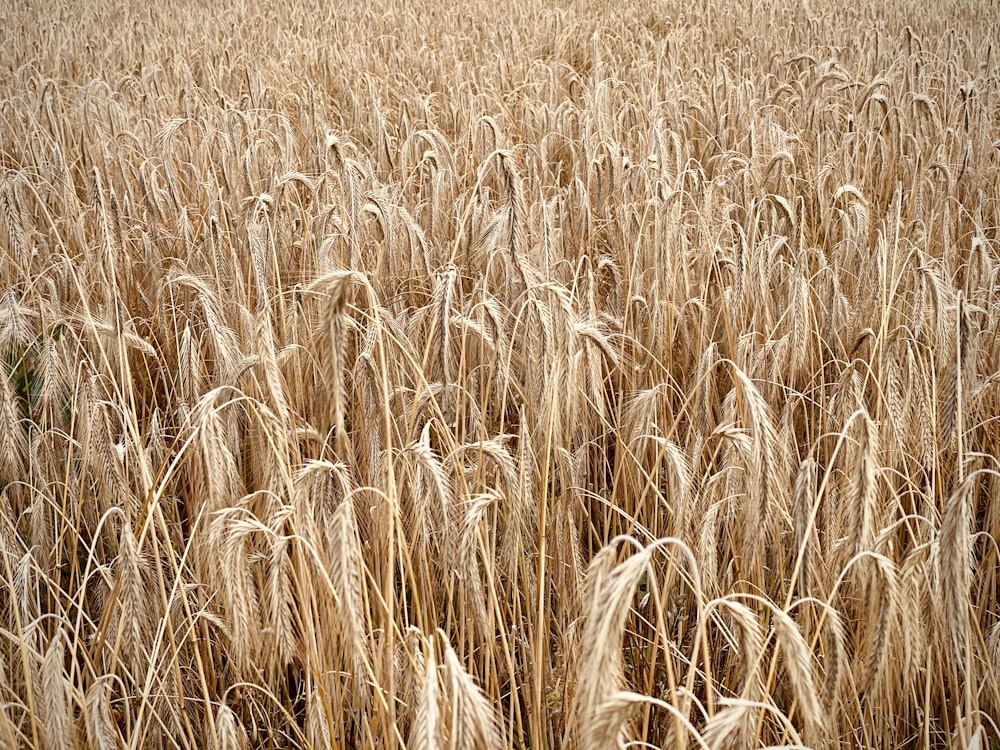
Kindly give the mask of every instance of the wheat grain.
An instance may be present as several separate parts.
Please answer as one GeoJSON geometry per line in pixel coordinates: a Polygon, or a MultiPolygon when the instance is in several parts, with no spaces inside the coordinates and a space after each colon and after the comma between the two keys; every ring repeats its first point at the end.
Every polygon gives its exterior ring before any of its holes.
{"type": "Polygon", "coordinates": [[[711,750],[734,750],[738,748],[747,747],[754,727],[755,714],[752,705],[739,704],[727,707],[718,712],[707,721],[702,732],[702,738],[711,750]]]}
{"type": "Polygon", "coordinates": [[[465,748],[472,750],[497,750],[504,746],[494,713],[486,698],[461,663],[449,642],[444,639],[444,665],[447,682],[447,697],[450,715],[449,738],[448,747],[454,750],[465,748]]]}
{"type": "Polygon", "coordinates": [[[70,691],[70,685],[66,678],[65,663],[66,654],[63,630],[58,630],[46,649],[41,670],[40,706],[44,706],[43,741],[46,750],[60,750],[73,748],[75,744],[70,691]]]}
{"type": "Polygon", "coordinates": [[[117,636],[123,653],[131,668],[136,672],[143,667],[144,650],[152,620],[147,585],[148,575],[146,575],[137,542],[132,529],[128,522],[124,522],[119,538],[119,555],[115,562],[116,584],[119,602],[118,613],[119,630],[117,636]]]}
{"type": "Polygon", "coordinates": [[[795,549],[798,556],[798,584],[800,593],[804,597],[809,596],[810,584],[810,559],[816,546],[814,532],[811,526],[814,512],[815,498],[815,488],[818,466],[814,459],[806,458],[799,466],[792,492],[793,502],[793,518],[795,549]]]}
{"type": "Polygon", "coordinates": [[[787,613],[776,609],[772,610],[775,636],[783,654],[790,684],[802,714],[804,722],[811,736],[818,737],[824,733],[826,723],[818,697],[815,685],[812,654],[798,626],[787,613]]]}
{"type": "Polygon", "coordinates": [[[223,704],[218,707],[215,721],[217,725],[219,750],[245,750],[248,746],[248,739],[245,730],[231,709],[223,704]]]}
{"type": "Polygon", "coordinates": [[[867,605],[866,610],[869,617],[870,646],[865,653],[865,670],[858,684],[859,690],[867,692],[875,688],[884,669],[889,652],[891,631],[894,625],[898,606],[899,590],[895,568],[889,560],[882,556],[871,556],[867,570],[871,571],[863,586],[867,591],[867,605]]]}
{"type": "Polygon", "coordinates": [[[832,607],[826,609],[824,613],[824,649],[825,663],[822,706],[827,716],[836,716],[837,708],[842,681],[847,669],[846,637],[843,620],[839,612],[832,607]]]}
{"type": "Polygon", "coordinates": [[[417,750],[436,750],[440,749],[441,723],[439,700],[439,681],[437,663],[432,650],[427,656],[422,685],[415,708],[411,728],[409,746],[417,750]]]}
{"type": "Polygon", "coordinates": [[[975,486],[975,478],[971,474],[952,494],[946,504],[942,517],[937,553],[937,564],[939,579],[940,614],[945,637],[956,665],[966,663],[966,648],[968,639],[970,586],[972,582],[971,573],[972,553],[970,531],[972,511],[971,504],[975,486]]]}
{"type": "Polygon", "coordinates": [[[742,667],[742,694],[753,697],[761,693],[764,687],[758,670],[764,646],[763,637],[758,617],[746,606],[736,601],[720,600],[719,607],[730,615],[738,632],[738,640],[736,644],[742,667]]]}
{"type": "Polygon", "coordinates": [[[112,718],[110,707],[110,687],[107,679],[99,679],[93,683],[87,691],[85,702],[86,707],[85,720],[88,744],[98,750],[116,750],[119,746],[119,739],[112,718]]]}
{"type": "Polygon", "coordinates": [[[877,449],[875,425],[866,413],[860,413],[858,419],[860,426],[858,457],[854,471],[852,493],[846,510],[850,525],[847,546],[848,558],[852,558],[862,551],[869,548],[872,542],[877,492],[876,482],[877,478],[877,449]]]}

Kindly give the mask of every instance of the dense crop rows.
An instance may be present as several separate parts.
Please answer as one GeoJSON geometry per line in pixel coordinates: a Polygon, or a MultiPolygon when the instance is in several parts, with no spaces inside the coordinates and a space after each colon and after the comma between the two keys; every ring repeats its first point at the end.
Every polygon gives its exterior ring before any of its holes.
{"type": "Polygon", "coordinates": [[[248,2],[74,0],[60,5],[7,0],[0,10],[0,747],[63,748],[550,748],[679,747],[957,748],[997,746],[1000,709],[1000,342],[1000,77],[997,12],[988,2],[583,2],[492,2],[263,0],[248,2]]]}

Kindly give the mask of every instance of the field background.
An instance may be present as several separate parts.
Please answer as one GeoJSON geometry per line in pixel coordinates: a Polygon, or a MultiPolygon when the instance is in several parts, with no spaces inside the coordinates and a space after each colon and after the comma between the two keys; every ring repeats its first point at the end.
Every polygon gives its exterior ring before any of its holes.
{"type": "Polygon", "coordinates": [[[996,3],[959,2],[486,2],[156,2],[2,2],[0,18],[0,746],[54,748],[732,748],[805,745],[820,748],[985,748],[1000,743],[1000,612],[997,601],[1000,524],[1000,76],[996,3]]]}

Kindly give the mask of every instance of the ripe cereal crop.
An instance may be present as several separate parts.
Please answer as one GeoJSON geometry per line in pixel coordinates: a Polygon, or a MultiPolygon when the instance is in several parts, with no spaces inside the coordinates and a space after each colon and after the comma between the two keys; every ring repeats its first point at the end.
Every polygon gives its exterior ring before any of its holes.
{"type": "Polygon", "coordinates": [[[435,750],[777,747],[982,750],[1000,747],[1000,188],[1000,15],[992,2],[777,0],[494,2],[275,0],[136,2],[131,0],[5,0],[0,18],[0,747],[49,749],[352,748],[435,750]]]}

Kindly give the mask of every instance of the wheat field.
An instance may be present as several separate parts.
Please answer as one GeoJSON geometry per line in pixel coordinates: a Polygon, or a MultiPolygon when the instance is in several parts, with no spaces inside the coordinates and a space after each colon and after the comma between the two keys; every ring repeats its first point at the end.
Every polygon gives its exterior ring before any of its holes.
{"type": "Polygon", "coordinates": [[[781,0],[490,2],[291,0],[134,2],[130,0],[5,0],[0,18],[0,748],[377,748],[427,750],[786,747],[983,750],[1000,745],[1000,65],[1000,13],[992,2],[781,0]]]}

